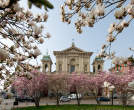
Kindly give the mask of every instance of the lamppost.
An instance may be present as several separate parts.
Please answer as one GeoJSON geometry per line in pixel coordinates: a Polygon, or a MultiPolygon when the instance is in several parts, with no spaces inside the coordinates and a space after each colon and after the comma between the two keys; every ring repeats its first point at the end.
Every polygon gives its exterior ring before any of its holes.
{"type": "Polygon", "coordinates": [[[106,82],[105,81],[103,86],[105,89],[105,96],[108,97],[109,97],[108,89],[110,84],[111,83],[106,82]]]}
{"type": "Polygon", "coordinates": [[[112,100],[111,99],[112,102],[112,106],[113,104],[113,95],[115,86],[114,88],[114,86],[110,86],[109,88],[112,93],[112,98],[111,96],[112,100]]]}

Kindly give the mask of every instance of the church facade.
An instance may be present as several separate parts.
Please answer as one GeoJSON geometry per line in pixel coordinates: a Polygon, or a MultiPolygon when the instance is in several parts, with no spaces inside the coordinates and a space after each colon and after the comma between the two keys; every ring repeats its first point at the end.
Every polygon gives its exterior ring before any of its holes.
{"type": "MultiPolygon", "coordinates": [[[[88,52],[81,49],[77,47],[76,47],[74,43],[72,43],[72,44],[69,48],[59,51],[54,51],[53,54],[55,55],[56,59],[56,68],[55,73],[70,73],[70,74],[74,72],[79,73],[91,73],[90,67],[90,57],[92,56],[93,52],[88,52]]],[[[52,73],[51,71],[52,61],[49,55],[45,55],[44,57],[43,55],[42,62],[42,71],[45,73],[52,73]]],[[[92,73],[98,73],[96,72],[101,71],[103,70],[103,66],[104,62],[102,59],[96,57],[92,64],[93,66],[93,71],[92,73]]]]}

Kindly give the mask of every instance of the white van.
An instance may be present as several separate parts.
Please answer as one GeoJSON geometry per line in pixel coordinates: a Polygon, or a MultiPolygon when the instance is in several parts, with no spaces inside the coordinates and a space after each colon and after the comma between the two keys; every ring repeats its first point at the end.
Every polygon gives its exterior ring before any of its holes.
{"type": "MultiPolygon", "coordinates": [[[[75,94],[71,94],[67,96],[69,97],[67,98],[72,99],[77,99],[77,95],[75,94]]],[[[82,96],[81,94],[78,94],[78,97],[79,99],[83,97],[82,96]]]]}

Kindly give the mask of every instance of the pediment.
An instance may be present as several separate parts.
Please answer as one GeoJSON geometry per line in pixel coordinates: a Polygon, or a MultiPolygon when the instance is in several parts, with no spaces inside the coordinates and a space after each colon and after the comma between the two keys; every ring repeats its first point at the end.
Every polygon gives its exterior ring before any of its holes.
{"type": "Polygon", "coordinates": [[[73,43],[72,46],[64,50],[58,51],[54,51],[54,55],[56,55],[54,56],[59,55],[72,54],[81,54],[82,56],[82,54],[87,56],[91,56],[92,54],[92,52],[88,52],[76,47],[73,43]]]}
{"type": "Polygon", "coordinates": [[[83,50],[76,47],[71,47],[66,49],[60,52],[64,52],[67,53],[74,52],[78,53],[81,52],[86,52],[84,51],[83,50]]]}

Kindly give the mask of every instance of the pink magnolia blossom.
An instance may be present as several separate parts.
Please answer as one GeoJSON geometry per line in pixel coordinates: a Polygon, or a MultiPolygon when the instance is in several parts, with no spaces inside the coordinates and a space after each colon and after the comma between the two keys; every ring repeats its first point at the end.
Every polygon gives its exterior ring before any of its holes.
{"type": "Polygon", "coordinates": [[[101,72],[98,74],[94,75],[90,75],[86,81],[86,88],[88,89],[89,93],[93,94],[93,95],[96,100],[97,104],[101,104],[100,103],[97,99],[97,97],[102,95],[103,83],[104,85],[105,78],[105,74],[101,72]]]}
{"type": "Polygon", "coordinates": [[[50,92],[55,93],[56,97],[56,102],[58,106],[59,104],[60,93],[61,94],[67,94],[68,90],[67,79],[68,76],[66,74],[60,73],[62,74],[57,74],[49,75],[48,78],[48,88],[50,92]]]}
{"type": "Polygon", "coordinates": [[[122,104],[125,105],[127,104],[127,102],[129,89],[128,84],[134,80],[134,71],[132,70],[131,70],[126,73],[119,74],[115,73],[108,74],[105,79],[105,80],[115,87],[116,90],[119,95],[120,93],[122,104]]]}
{"type": "Polygon", "coordinates": [[[18,78],[14,81],[13,86],[14,86],[16,91],[17,91],[17,94],[21,96],[26,95],[32,97],[34,99],[36,107],[37,106],[39,106],[39,102],[42,94],[44,94],[47,89],[48,84],[47,83],[47,76],[44,74],[37,71],[34,71],[30,73],[31,77],[31,79],[29,79],[26,77],[16,77],[18,78]]]}
{"type": "Polygon", "coordinates": [[[75,92],[77,97],[77,104],[80,105],[80,101],[78,97],[78,94],[83,94],[87,92],[86,89],[86,81],[89,76],[90,75],[84,74],[71,74],[70,76],[69,74],[69,79],[68,86],[70,90],[70,92],[75,92]]]}

